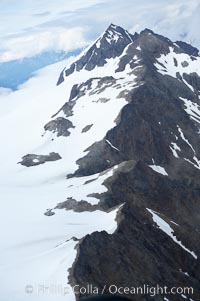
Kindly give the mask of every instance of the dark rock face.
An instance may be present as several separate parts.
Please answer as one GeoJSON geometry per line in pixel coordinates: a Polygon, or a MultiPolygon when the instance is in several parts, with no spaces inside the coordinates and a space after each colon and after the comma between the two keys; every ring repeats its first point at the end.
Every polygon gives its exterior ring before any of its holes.
{"type": "Polygon", "coordinates": [[[91,211],[99,210],[100,208],[100,206],[96,205],[92,205],[89,203],[85,201],[81,201],[77,202],[77,201],[71,198],[68,198],[68,200],[64,202],[58,204],[55,208],[56,209],[61,209],[72,210],[76,212],[80,212],[91,211]]]}
{"type": "Polygon", "coordinates": [[[61,156],[57,153],[55,153],[53,152],[48,155],[42,155],[28,154],[22,157],[22,161],[18,163],[27,167],[35,166],[46,163],[46,162],[51,161],[56,161],[61,159],[61,156]]]}
{"type": "Polygon", "coordinates": [[[66,136],[66,137],[70,135],[69,129],[74,127],[71,121],[68,120],[62,117],[59,117],[47,123],[44,127],[45,131],[50,131],[54,133],[57,133],[57,137],[62,136],[66,136]]]}
{"type": "Polygon", "coordinates": [[[85,126],[82,130],[82,133],[88,132],[91,128],[93,125],[92,124],[90,125],[85,126]]]}
{"type": "Polygon", "coordinates": [[[182,41],[176,41],[176,44],[183,50],[188,54],[192,56],[198,56],[199,52],[199,50],[198,49],[194,47],[189,44],[186,43],[182,41]]]}
{"type": "MultiPolygon", "coordinates": [[[[199,262],[177,245],[163,232],[152,222],[152,218],[146,208],[151,208],[158,212],[162,212],[162,218],[166,220],[176,232],[177,237],[186,245],[194,250],[199,254],[199,222],[200,204],[198,203],[200,183],[197,190],[192,190],[187,186],[183,186],[182,181],[175,181],[154,173],[142,163],[140,161],[131,172],[119,174],[111,186],[111,190],[107,198],[106,203],[110,197],[112,205],[120,200],[126,202],[118,219],[118,229],[113,235],[109,235],[105,232],[97,233],[85,237],[79,247],[79,256],[73,270],[73,274],[75,279],[78,284],[84,287],[87,283],[91,283],[101,290],[106,283],[108,288],[114,283],[117,287],[131,287],[136,286],[141,287],[145,284],[156,286],[157,284],[171,288],[175,286],[179,287],[190,286],[194,288],[194,295],[189,295],[194,300],[198,300],[199,280],[199,276],[200,269],[199,262]],[[175,220],[179,225],[178,227],[170,221],[175,220]],[[190,276],[185,275],[183,272],[187,271],[190,276]],[[194,210],[196,218],[194,222],[194,210]],[[192,230],[193,238],[190,234],[192,230]]],[[[152,300],[151,296],[133,295],[129,294],[130,300],[152,300]]],[[[182,300],[181,296],[170,296],[170,300],[182,300]]],[[[157,294],[153,300],[163,300],[163,296],[157,294]]],[[[108,290],[104,293],[110,293],[108,290]]]]}
{"type": "MultiPolygon", "coordinates": [[[[194,154],[190,146],[181,139],[177,125],[180,127],[192,143],[197,154],[200,154],[200,138],[197,134],[197,129],[193,122],[183,108],[184,106],[179,97],[184,97],[196,101],[196,97],[185,84],[171,77],[166,76],[165,78],[154,70],[150,73],[144,74],[145,84],[132,92],[130,97],[131,101],[122,110],[119,123],[107,133],[105,140],[109,141],[121,151],[119,152],[112,148],[103,140],[91,146],[88,150],[90,151],[85,157],[78,160],[79,168],[75,175],[89,175],[106,169],[125,160],[142,160],[148,164],[151,164],[153,158],[157,165],[165,166],[169,168],[174,165],[174,158],[170,147],[172,143],[178,143],[182,151],[179,155],[180,158],[186,158],[192,162],[194,162],[193,158],[194,154]],[[179,137],[177,141],[175,137],[179,137]]],[[[192,81],[193,75],[187,75],[187,79],[192,81]]],[[[190,84],[195,86],[194,81],[190,84]]]]}
{"type": "Polygon", "coordinates": [[[47,209],[47,211],[43,214],[47,216],[51,216],[55,215],[55,212],[52,211],[52,209],[47,209]]]}
{"type": "Polygon", "coordinates": [[[187,83],[191,85],[193,87],[195,94],[196,92],[196,94],[198,98],[200,87],[200,78],[197,73],[194,72],[194,73],[189,74],[189,75],[185,73],[183,75],[183,79],[185,79],[187,83]]]}
{"type": "Polygon", "coordinates": [[[64,72],[65,68],[61,73],[57,83],[57,85],[62,84],[60,83],[64,82],[64,72]]]}

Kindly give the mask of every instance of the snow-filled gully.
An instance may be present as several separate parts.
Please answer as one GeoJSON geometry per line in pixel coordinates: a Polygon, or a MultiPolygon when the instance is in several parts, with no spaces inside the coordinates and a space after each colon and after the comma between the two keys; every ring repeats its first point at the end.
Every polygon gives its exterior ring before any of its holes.
{"type": "Polygon", "coordinates": [[[160,229],[165,233],[177,244],[185,251],[189,253],[194,259],[197,259],[197,255],[192,251],[190,250],[182,244],[182,242],[177,239],[174,233],[174,231],[167,222],[162,219],[156,212],[152,210],[147,208],[148,212],[152,215],[153,220],[160,229]]]}

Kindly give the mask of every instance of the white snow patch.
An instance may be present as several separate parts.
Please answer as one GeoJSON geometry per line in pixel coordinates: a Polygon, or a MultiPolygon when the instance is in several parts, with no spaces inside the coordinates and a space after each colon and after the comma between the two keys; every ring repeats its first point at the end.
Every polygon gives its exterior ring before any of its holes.
{"type": "Polygon", "coordinates": [[[127,35],[131,42],[131,43],[134,42],[132,38],[127,30],[125,30],[126,35],[127,35]]]}
{"type": "Polygon", "coordinates": [[[180,147],[175,143],[172,142],[170,148],[174,156],[174,157],[179,158],[177,151],[177,150],[180,151],[181,151],[180,147]]]}
{"type": "Polygon", "coordinates": [[[187,272],[183,272],[183,270],[181,269],[179,269],[181,273],[185,274],[186,276],[190,277],[188,273],[187,272]]]}
{"type": "Polygon", "coordinates": [[[108,43],[111,43],[112,41],[117,42],[121,36],[121,34],[119,32],[115,31],[113,31],[109,30],[107,35],[106,39],[108,43]]]}
{"type": "Polygon", "coordinates": [[[177,43],[173,43],[176,47],[180,48],[180,47],[177,43]]]}
{"type": "Polygon", "coordinates": [[[183,132],[179,126],[177,126],[178,130],[183,141],[185,141],[187,145],[191,148],[194,154],[193,159],[196,163],[192,162],[188,158],[184,158],[184,160],[185,160],[194,166],[195,168],[200,169],[200,162],[197,158],[196,156],[196,152],[191,144],[186,138],[187,137],[185,137],[183,132]]]}
{"type": "Polygon", "coordinates": [[[149,167],[158,173],[159,173],[165,176],[168,176],[168,174],[163,167],[156,165],[149,165],[149,167]]]}
{"type": "Polygon", "coordinates": [[[101,44],[101,37],[96,43],[96,48],[100,48],[101,44]]]}
{"type": "Polygon", "coordinates": [[[195,168],[200,169],[200,163],[198,159],[197,159],[194,155],[193,160],[195,160],[196,164],[190,160],[186,158],[184,158],[184,160],[193,165],[195,168]]]}
{"type": "Polygon", "coordinates": [[[179,132],[182,139],[183,140],[185,141],[192,150],[194,153],[195,154],[196,153],[193,147],[190,142],[186,139],[183,132],[179,126],[177,126],[179,132]]]}
{"type": "Polygon", "coordinates": [[[116,147],[108,140],[106,138],[106,141],[111,147],[112,148],[120,152],[120,150],[116,147]]]}
{"type": "Polygon", "coordinates": [[[188,87],[193,93],[194,91],[193,85],[192,87],[183,77],[183,81],[188,87]]]}
{"type": "Polygon", "coordinates": [[[185,111],[187,112],[191,119],[197,122],[198,123],[200,123],[200,106],[198,104],[191,101],[185,98],[179,97],[184,103],[185,107],[185,111]]]}
{"type": "Polygon", "coordinates": [[[162,219],[156,212],[152,210],[147,208],[148,211],[152,214],[153,218],[153,220],[161,230],[165,233],[177,244],[183,249],[189,253],[196,259],[197,259],[197,255],[192,251],[191,251],[183,245],[181,241],[177,240],[176,235],[175,237],[174,231],[167,222],[162,219]]]}
{"type": "Polygon", "coordinates": [[[34,163],[38,163],[39,161],[40,160],[36,158],[32,160],[34,163]]]}
{"type": "Polygon", "coordinates": [[[170,222],[177,226],[181,226],[175,222],[171,220],[170,222]]]}

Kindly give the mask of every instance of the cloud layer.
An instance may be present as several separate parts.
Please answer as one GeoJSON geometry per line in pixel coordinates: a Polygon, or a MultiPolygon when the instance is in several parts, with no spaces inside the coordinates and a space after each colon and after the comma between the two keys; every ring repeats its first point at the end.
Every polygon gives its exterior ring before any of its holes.
{"type": "Polygon", "coordinates": [[[46,51],[53,50],[55,51],[64,50],[67,52],[69,52],[76,49],[81,48],[87,45],[87,43],[84,39],[84,29],[76,27],[71,29],[67,29],[60,27],[56,27],[49,30],[46,29],[42,31],[34,31],[29,34],[21,35],[8,39],[4,41],[4,48],[5,50],[1,52],[0,58],[0,62],[10,61],[11,60],[20,59],[26,57],[31,57],[46,51]]]}
{"type": "Polygon", "coordinates": [[[110,22],[118,24],[132,31],[139,31],[147,27],[174,40],[184,40],[193,44],[200,48],[200,40],[198,30],[200,23],[200,0],[192,0],[188,1],[184,0],[142,0],[139,2],[136,0],[74,0],[60,0],[56,1],[50,0],[21,0],[20,2],[16,0],[1,0],[0,5],[0,61],[7,61],[15,59],[20,59],[40,53],[49,50],[65,50],[66,52],[83,47],[103,32],[110,22]]]}

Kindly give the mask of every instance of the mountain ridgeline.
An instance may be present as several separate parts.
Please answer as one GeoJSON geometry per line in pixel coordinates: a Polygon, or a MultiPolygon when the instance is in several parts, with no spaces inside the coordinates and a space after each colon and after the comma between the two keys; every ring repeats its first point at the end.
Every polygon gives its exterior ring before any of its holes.
{"type": "MultiPolygon", "coordinates": [[[[66,201],[58,203],[54,210],[72,210],[79,212],[100,210],[108,213],[115,208],[120,208],[116,216],[118,227],[111,235],[105,231],[90,233],[80,240],[77,249],[77,257],[70,271],[69,281],[72,285],[76,284],[86,287],[90,283],[102,290],[105,284],[109,285],[114,284],[119,287],[130,287],[143,285],[177,287],[193,287],[194,294],[159,294],[153,297],[146,295],[127,295],[132,300],[138,301],[161,300],[180,301],[184,299],[198,301],[200,288],[200,114],[200,59],[198,50],[190,45],[180,41],[174,42],[148,29],[133,35],[119,26],[111,24],[106,31],[69,66],[63,69],[56,85],[64,85],[71,90],[70,96],[60,109],[44,127],[44,136],[52,135],[52,145],[56,145],[60,139],[67,139],[69,151],[68,160],[74,160],[75,168],[69,168],[66,162],[66,183],[75,179],[80,179],[83,191],[87,185],[95,185],[97,178],[106,176],[102,184],[106,188],[104,192],[92,188],[89,195],[99,201],[94,204],[89,202],[82,192],[81,200],[69,193],[66,197],[66,201]]],[[[44,160],[44,155],[32,155],[27,158],[37,158],[37,164],[51,164],[44,160]]],[[[28,162],[28,166],[34,168],[35,162],[28,162]]],[[[79,294],[76,298],[81,299],[86,296],[79,294]]],[[[56,154],[61,162],[62,156],[56,154]]],[[[60,153],[56,148],[51,150],[60,153]]],[[[107,289],[104,294],[110,294],[107,289]]]]}

